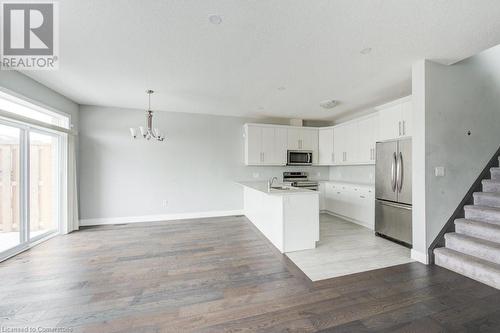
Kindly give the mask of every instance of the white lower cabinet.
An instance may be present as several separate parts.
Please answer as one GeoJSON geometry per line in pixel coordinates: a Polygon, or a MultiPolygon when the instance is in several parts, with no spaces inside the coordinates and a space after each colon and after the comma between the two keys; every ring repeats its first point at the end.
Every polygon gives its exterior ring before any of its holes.
{"type": "Polygon", "coordinates": [[[334,182],[326,181],[328,182],[321,182],[319,188],[320,194],[320,209],[346,218],[371,229],[374,229],[375,207],[375,199],[373,186],[334,182]],[[324,202],[322,207],[321,202],[324,202]]]}

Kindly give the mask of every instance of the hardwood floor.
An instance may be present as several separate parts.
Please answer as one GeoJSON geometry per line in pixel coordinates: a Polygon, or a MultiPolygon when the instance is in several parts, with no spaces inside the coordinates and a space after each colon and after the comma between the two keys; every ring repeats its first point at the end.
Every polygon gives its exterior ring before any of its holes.
{"type": "Polygon", "coordinates": [[[438,267],[427,267],[417,262],[312,283],[285,257],[280,255],[253,227],[244,217],[219,218],[96,227],[54,238],[33,249],[0,264],[0,326],[4,329],[18,327],[51,327],[72,328],[74,332],[355,332],[442,332],[473,331],[500,332],[500,291],[438,267]]]}

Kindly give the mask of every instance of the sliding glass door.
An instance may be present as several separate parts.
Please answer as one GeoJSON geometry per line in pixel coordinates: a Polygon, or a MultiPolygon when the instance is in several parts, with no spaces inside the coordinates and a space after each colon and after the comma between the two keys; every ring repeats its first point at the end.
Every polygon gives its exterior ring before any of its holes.
{"type": "Polygon", "coordinates": [[[60,134],[0,120],[0,260],[25,249],[32,243],[53,234],[59,231],[61,200],[61,151],[60,147],[61,139],[60,134]]]}
{"type": "Polygon", "coordinates": [[[55,135],[46,133],[30,131],[29,136],[29,190],[30,194],[29,203],[29,236],[31,240],[37,239],[42,236],[48,233],[58,231],[59,193],[59,138],[55,135]]]}
{"type": "Polygon", "coordinates": [[[21,245],[23,226],[20,216],[21,209],[20,202],[20,167],[21,129],[14,127],[5,125],[0,123],[0,254],[21,245]]]}

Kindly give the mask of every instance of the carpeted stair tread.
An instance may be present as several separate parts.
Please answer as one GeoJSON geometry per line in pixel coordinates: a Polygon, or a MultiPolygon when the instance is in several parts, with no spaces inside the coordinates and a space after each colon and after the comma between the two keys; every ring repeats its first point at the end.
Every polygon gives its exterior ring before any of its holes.
{"type": "Polygon", "coordinates": [[[434,250],[436,265],[443,267],[450,270],[486,284],[495,288],[500,289],[500,265],[478,258],[446,248],[438,248],[434,250]]]}
{"type": "Polygon", "coordinates": [[[447,248],[485,260],[495,263],[500,265],[500,243],[490,241],[462,234],[456,233],[446,233],[445,236],[446,249],[447,248]]]}

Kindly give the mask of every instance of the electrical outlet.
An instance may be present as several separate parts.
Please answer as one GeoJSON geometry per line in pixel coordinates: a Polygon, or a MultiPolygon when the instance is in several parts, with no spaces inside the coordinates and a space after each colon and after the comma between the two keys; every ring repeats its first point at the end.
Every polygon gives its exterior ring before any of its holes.
{"type": "Polygon", "coordinates": [[[439,167],[436,167],[435,170],[435,176],[438,177],[444,177],[445,175],[445,167],[441,167],[443,166],[439,167]]]}
{"type": "Polygon", "coordinates": [[[167,208],[168,206],[168,200],[164,199],[162,202],[162,206],[163,208],[167,208]]]}
{"type": "Polygon", "coordinates": [[[258,177],[260,176],[258,172],[254,172],[252,175],[254,179],[260,178],[258,177]]]}

